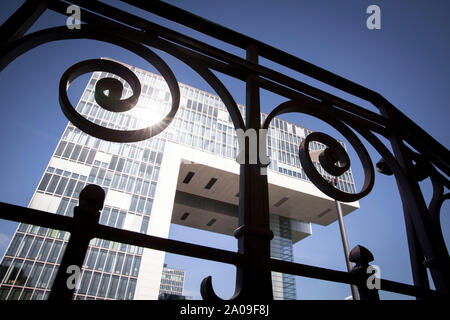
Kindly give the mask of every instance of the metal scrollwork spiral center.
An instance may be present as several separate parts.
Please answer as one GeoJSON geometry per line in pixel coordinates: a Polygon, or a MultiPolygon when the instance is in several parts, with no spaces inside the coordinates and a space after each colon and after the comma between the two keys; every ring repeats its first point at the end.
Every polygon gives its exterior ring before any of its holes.
{"type": "Polygon", "coordinates": [[[137,77],[127,67],[123,67],[121,74],[121,77],[125,79],[132,89],[133,93],[128,99],[121,100],[123,90],[123,86],[122,82],[114,78],[104,78],[100,79],[96,82],[95,93],[95,101],[103,108],[112,112],[123,112],[131,110],[137,103],[141,92],[141,86],[137,77]],[[104,94],[107,89],[108,95],[104,94]]]}
{"type": "Polygon", "coordinates": [[[316,141],[327,145],[327,148],[320,153],[318,158],[321,165],[325,171],[332,175],[336,176],[340,176],[350,168],[350,160],[344,148],[337,141],[330,137],[324,134],[318,133],[313,133],[313,137],[309,137],[311,139],[315,138],[316,141]]]}
{"type": "Polygon", "coordinates": [[[85,118],[75,110],[68,98],[67,91],[71,83],[75,79],[83,74],[101,71],[117,75],[126,81],[132,90],[132,95],[125,99],[121,99],[124,88],[122,82],[114,78],[102,78],[96,82],[95,91],[95,100],[100,107],[112,112],[125,112],[130,110],[135,107],[139,99],[141,92],[141,85],[139,80],[135,74],[129,69],[123,65],[113,61],[102,59],[96,59],[86,60],[78,63],[69,68],[63,75],[60,81],[59,94],[60,104],[63,111],[67,118],[77,127],[81,130],[97,138],[114,142],[138,142],[149,138],[161,132],[169,125],[178,109],[180,100],[180,94],[178,84],[175,78],[170,70],[160,58],[155,55],[151,55],[151,60],[157,68],[161,69],[163,76],[166,80],[172,95],[172,108],[165,118],[158,123],[143,129],[133,130],[115,130],[98,125],[85,118]]]}
{"type": "Polygon", "coordinates": [[[326,145],[326,148],[318,155],[316,159],[325,171],[331,175],[338,177],[350,169],[350,159],[344,147],[336,140],[327,134],[319,132],[313,132],[306,137],[299,146],[299,156],[302,166],[310,180],[324,193],[334,199],[344,202],[349,202],[356,201],[368,194],[372,190],[374,177],[371,161],[367,153],[360,150],[359,155],[362,162],[365,174],[365,178],[364,185],[361,192],[357,193],[348,193],[336,188],[333,182],[325,179],[317,170],[311,158],[309,147],[310,142],[315,141],[326,145]]]}

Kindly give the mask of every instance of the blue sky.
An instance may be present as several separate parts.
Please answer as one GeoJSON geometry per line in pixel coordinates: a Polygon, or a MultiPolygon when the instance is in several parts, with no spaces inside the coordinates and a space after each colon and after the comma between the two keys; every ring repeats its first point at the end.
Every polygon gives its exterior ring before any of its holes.
{"type": "MultiPolygon", "coordinates": [[[[265,1],[263,7],[260,1],[218,1],[192,0],[167,2],[290,53],[378,92],[446,147],[450,147],[448,126],[450,94],[448,76],[450,72],[450,26],[448,22],[450,3],[443,0],[430,2],[422,0],[370,1],[361,0],[265,1]],[[366,25],[366,7],[376,3],[381,9],[381,30],[367,30],[366,25]]],[[[43,45],[21,56],[0,73],[0,85],[2,96],[2,124],[0,128],[0,201],[27,206],[42,174],[67,122],[58,105],[57,87],[62,73],[74,63],[87,59],[105,56],[151,71],[155,70],[139,57],[112,45],[89,40],[68,40],[43,45]]],[[[371,250],[384,278],[408,283],[412,282],[402,208],[394,178],[376,174],[374,190],[360,202],[361,208],[345,218],[350,247],[360,244],[371,250]]],[[[313,225],[313,235],[294,246],[294,261],[344,271],[345,265],[337,222],[325,227],[313,225]]],[[[212,274],[214,287],[221,298],[229,298],[234,292],[235,267],[167,254],[167,264],[187,270],[186,294],[198,298],[200,281],[207,276],[212,274]]],[[[342,299],[350,295],[349,286],[297,277],[297,294],[299,299],[342,299]]],[[[236,242],[233,238],[172,225],[170,238],[219,247],[236,251],[236,242]]],[[[178,81],[212,92],[211,88],[191,70],[176,59],[157,51],[173,70],[178,81]]],[[[244,51],[133,8],[134,13],[242,56],[244,51]]],[[[311,79],[261,59],[263,64],[375,111],[374,106],[311,79]]],[[[320,121],[306,116],[289,114],[282,117],[314,130],[320,130],[342,139],[335,131],[320,121]]],[[[245,85],[240,81],[217,74],[229,89],[238,103],[245,103],[245,85]]],[[[45,13],[32,30],[65,24],[66,17],[53,13],[45,13]]],[[[16,226],[13,222],[0,221],[0,255],[2,255],[16,226]]],[[[263,91],[261,95],[262,110],[268,112],[286,99],[263,91]]],[[[4,21],[23,1],[1,1],[0,22],[4,21]]],[[[362,184],[361,167],[356,156],[349,146],[356,183],[359,190],[362,184]]],[[[441,214],[444,236],[448,244],[450,239],[448,204],[444,204],[441,214]]],[[[70,98],[76,103],[88,77],[81,77],[71,87],[70,98]]],[[[431,184],[425,181],[421,186],[428,201],[431,195],[431,184]]],[[[365,143],[374,163],[380,158],[369,144],[365,143]]],[[[381,292],[381,297],[391,299],[406,298],[399,295],[381,292]]],[[[131,6],[109,1],[127,10],[131,6]]]]}

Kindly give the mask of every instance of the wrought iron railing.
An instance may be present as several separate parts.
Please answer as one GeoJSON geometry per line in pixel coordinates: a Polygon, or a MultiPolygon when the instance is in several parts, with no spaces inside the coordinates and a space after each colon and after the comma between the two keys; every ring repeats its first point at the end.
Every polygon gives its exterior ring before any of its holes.
{"type": "MultiPolygon", "coordinates": [[[[168,126],[177,112],[180,100],[178,84],[170,68],[149,47],[157,48],[183,61],[201,76],[219,95],[226,107],[236,129],[266,129],[275,116],[290,112],[305,113],[325,121],[346,137],[355,150],[363,165],[365,179],[361,192],[353,194],[339,190],[316,171],[308,152],[308,143],[314,140],[328,146],[318,158],[322,166],[330,175],[339,176],[349,169],[350,159],[336,140],[322,133],[312,133],[304,140],[299,149],[301,164],[311,182],[327,195],[339,201],[348,202],[359,200],[370,192],[374,183],[374,166],[367,151],[355,132],[359,133],[383,158],[376,164],[377,172],[395,176],[403,206],[414,285],[409,285],[381,279],[381,289],[422,298],[448,297],[450,286],[450,262],[440,225],[439,213],[442,204],[449,196],[443,192],[449,186],[449,151],[409,119],[379,94],[364,87],[256,40],[159,1],[128,0],[124,2],[171,20],[245,50],[246,60],[237,56],[104,3],[84,0],[64,1],[28,0],[1,26],[0,70],[26,51],[45,43],[65,39],[92,39],[112,43],[132,51],[156,67],[166,80],[172,95],[172,108],[161,122],[145,129],[133,131],[116,131],[91,123],[76,112],[67,97],[68,85],[79,75],[94,71],[104,71],[116,74],[126,80],[133,89],[133,95],[125,100],[119,100],[121,88],[114,79],[104,79],[98,82],[96,89],[96,101],[102,107],[111,111],[119,112],[133,108],[140,94],[140,84],[135,75],[115,62],[104,60],[90,60],[77,63],[66,71],[60,80],[59,95],[62,110],[71,122],[86,133],[101,139],[118,142],[135,142],[155,136],[168,126]],[[379,110],[379,114],[258,64],[259,57],[265,58],[370,102],[379,110]],[[80,29],[69,29],[65,26],[50,28],[24,35],[44,11],[52,10],[65,15],[68,6],[73,4],[81,8],[81,19],[84,23],[80,29]],[[215,70],[244,81],[246,85],[246,98],[245,123],[231,94],[211,70],[215,70]],[[262,88],[290,99],[273,110],[261,126],[259,92],[262,88]],[[435,193],[427,206],[417,182],[429,177],[435,193]],[[376,133],[390,140],[392,152],[380,141],[376,133]],[[430,290],[427,274],[429,268],[436,290],[430,290]],[[110,90],[108,97],[103,94],[105,88],[110,90]]],[[[238,242],[238,253],[107,227],[98,223],[99,211],[103,205],[104,193],[98,186],[87,186],[80,195],[80,203],[71,218],[4,203],[0,203],[0,218],[71,232],[70,238],[50,294],[49,299],[71,299],[74,291],[66,286],[65,266],[82,265],[90,238],[99,238],[194,257],[232,264],[237,267],[236,292],[231,299],[235,301],[267,301],[273,299],[271,276],[272,271],[325,280],[356,285],[362,299],[379,299],[377,288],[369,289],[366,283],[369,275],[365,272],[373,258],[367,249],[357,245],[350,254],[350,260],[356,264],[349,273],[278,260],[270,258],[270,241],[273,235],[269,227],[268,189],[267,176],[260,173],[263,163],[250,164],[248,159],[240,165],[239,196],[239,228],[234,232],[238,242]]],[[[220,300],[213,290],[211,277],[206,277],[201,285],[202,298],[210,300],[220,300]]],[[[248,152],[249,147],[247,142],[239,147],[248,152]]]]}

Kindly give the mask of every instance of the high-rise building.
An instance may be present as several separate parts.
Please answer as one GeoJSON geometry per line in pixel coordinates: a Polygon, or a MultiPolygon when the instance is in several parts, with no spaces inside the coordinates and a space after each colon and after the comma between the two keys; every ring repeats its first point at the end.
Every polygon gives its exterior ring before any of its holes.
{"type": "MultiPolygon", "coordinates": [[[[237,137],[226,108],[217,96],[180,83],[181,99],[180,107],[171,125],[156,137],[136,143],[115,143],[101,140],[90,136],[68,123],[30,202],[29,207],[61,215],[71,216],[81,190],[87,184],[99,184],[107,193],[100,219],[101,224],[167,238],[171,223],[228,235],[232,235],[238,224],[238,188],[237,137]]],[[[293,261],[293,244],[312,234],[311,224],[328,225],[337,219],[334,202],[309,182],[299,162],[298,145],[311,131],[292,123],[277,118],[272,121],[268,131],[267,150],[271,160],[268,172],[270,215],[270,226],[275,236],[271,243],[271,254],[273,258],[293,261]]],[[[165,256],[164,252],[98,239],[92,239],[82,270],[81,287],[75,292],[75,299],[158,299],[165,256]]],[[[0,269],[0,299],[46,299],[69,237],[68,233],[20,223],[2,261],[0,269]]],[[[75,109],[87,119],[102,126],[122,130],[143,128],[162,119],[170,108],[171,96],[164,79],[160,76],[128,65],[142,83],[141,95],[135,109],[121,113],[114,113],[101,108],[95,102],[94,91],[96,80],[106,77],[119,77],[103,72],[94,72],[75,109]]],[[[296,299],[295,278],[290,275],[272,272],[274,299],[296,299]]],[[[351,172],[347,172],[338,179],[338,188],[354,193],[354,184],[351,172]]],[[[358,202],[342,205],[344,215],[359,207],[358,202]]],[[[124,82],[123,98],[131,95],[131,88],[124,82]]],[[[313,142],[310,147],[313,152],[323,149],[323,145],[313,142]]],[[[328,176],[317,162],[317,170],[328,176]]],[[[239,105],[240,112],[244,114],[244,106],[239,105]]]]}
{"type": "Polygon", "coordinates": [[[185,271],[173,268],[168,267],[164,264],[163,272],[162,272],[160,288],[159,295],[159,299],[163,299],[165,300],[172,299],[170,300],[176,299],[180,300],[181,299],[186,299],[183,295],[183,291],[185,276],[185,271]]]}

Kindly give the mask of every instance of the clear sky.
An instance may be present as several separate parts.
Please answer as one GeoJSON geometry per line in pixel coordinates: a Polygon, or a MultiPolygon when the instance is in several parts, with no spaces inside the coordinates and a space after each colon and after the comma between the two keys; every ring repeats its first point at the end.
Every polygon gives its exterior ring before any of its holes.
{"type": "MultiPolygon", "coordinates": [[[[422,0],[369,1],[363,0],[311,0],[305,1],[269,0],[264,2],[252,0],[241,1],[195,0],[187,1],[173,0],[168,2],[215,22],[264,42],[377,91],[447,148],[450,142],[448,129],[450,92],[448,77],[450,73],[450,26],[448,22],[450,11],[450,2],[443,0],[428,1],[422,0]],[[381,30],[369,30],[366,26],[366,8],[375,3],[381,8],[381,30]]],[[[66,40],[43,45],[21,56],[0,73],[0,83],[2,111],[0,131],[0,201],[27,206],[67,122],[59,107],[57,89],[62,72],[75,63],[90,58],[109,57],[154,72],[153,68],[140,58],[112,45],[89,40],[66,40]]],[[[350,247],[360,244],[372,251],[383,278],[412,284],[402,207],[394,179],[377,174],[373,191],[359,203],[361,208],[345,218],[350,247]]],[[[303,263],[346,271],[337,222],[325,227],[313,225],[313,235],[294,246],[294,261],[303,263]]],[[[223,298],[229,298],[234,292],[235,267],[168,254],[165,261],[170,266],[186,270],[185,294],[199,299],[199,284],[204,277],[212,274],[215,291],[223,298]]],[[[298,299],[343,299],[351,294],[347,285],[296,277],[298,299]]],[[[236,250],[236,239],[173,225],[170,234],[170,238],[232,250],[236,250]]],[[[245,52],[185,28],[115,1],[109,1],[142,16],[242,56],[245,52]]],[[[178,81],[213,93],[211,88],[183,63],[163,53],[158,52],[173,70],[178,81]]],[[[261,62],[298,79],[331,92],[375,111],[373,106],[304,76],[262,60],[261,62]]],[[[316,131],[320,130],[344,140],[342,136],[320,121],[306,116],[287,114],[284,118],[316,131]]],[[[229,89],[238,103],[245,104],[245,83],[217,74],[229,89]]],[[[66,16],[49,12],[42,16],[32,30],[65,24],[66,16]]],[[[0,221],[0,256],[4,252],[16,227],[15,223],[0,221]]],[[[263,91],[261,100],[262,110],[267,113],[286,99],[263,91]]],[[[4,21],[23,1],[1,1],[0,22],[4,21]]],[[[450,238],[449,204],[444,204],[441,215],[443,233],[448,245],[450,238]]],[[[361,165],[350,146],[349,150],[358,191],[362,186],[361,165]]],[[[77,102],[88,77],[81,77],[71,87],[70,95],[73,103],[77,102]]],[[[421,186],[428,202],[431,196],[431,184],[425,181],[421,186]]],[[[374,163],[380,158],[369,144],[365,143],[374,163]]],[[[406,298],[399,295],[381,292],[381,297],[389,299],[406,298]]]]}

